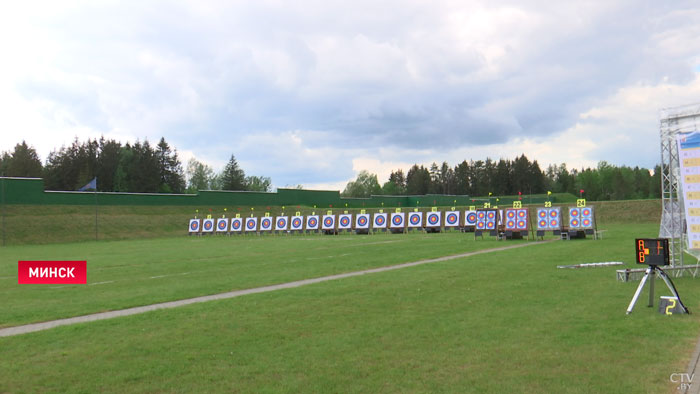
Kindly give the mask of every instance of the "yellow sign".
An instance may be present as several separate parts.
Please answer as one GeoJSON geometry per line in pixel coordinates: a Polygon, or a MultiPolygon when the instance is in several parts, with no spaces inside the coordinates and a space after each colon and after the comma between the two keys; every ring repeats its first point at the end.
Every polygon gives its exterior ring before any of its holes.
{"type": "Polygon", "coordinates": [[[208,216],[207,214],[207,219],[212,219],[212,215],[210,213],[208,216]]]}
{"type": "Polygon", "coordinates": [[[414,208],[413,210],[414,212],[418,212],[418,208],[414,208]]]}
{"type": "Polygon", "coordinates": [[[700,225],[696,224],[694,224],[689,227],[691,227],[691,231],[694,232],[700,232],[700,225]]]}
{"type": "Polygon", "coordinates": [[[379,213],[383,213],[383,209],[379,209],[379,213]]]}
{"type": "Polygon", "coordinates": [[[685,158],[687,159],[683,159],[683,163],[684,167],[700,166],[700,158],[685,158]]]}
{"type": "MultiPolygon", "coordinates": [[[[348,211],[346,210],[345,209],[344,214],[348,214],[348,211]]],[[[346,203],[346,205],[347,205],[347,204],[346,203]]]]}
{"type": "Polygon", "coordinates": [[[700,175],[696,174],[692,175],[687,175],[684,177],[685,183],[689,183],[687,184],[694,183],[700,183],[700,175]]]}
{"type": "Polygon", "coordinates": [[[397,213],[401,213],[401,208],[396,208],[395,211],[397,213]]]}
{"type": "Polygon", "coordinates": [[[270,217],[270,213],[268,212],[266,212],[265,215],[265,217],[270,217]]]}
{"type": "Polygon", "coordinates": [[[585,207],[586,205],[586,199],[577,199],[576,204],[577,207],[580,208],[585,207]]]}
{"type": "Polygon", "coordinates": [[[365,209],[361,209],[363,210],[360,210],[360,214],[366,214],[366,210],[365,209]]]}
{"type": "Polygon", "coordinates": [[[437,212],[438,208],[437,210],[437,207],[432,207],[432,212],[437,212]]]}
{"type": "Polygon", "coordinates": [[[327,215],[332,215],[332,211],[330,210],[328,210],[327,213],[327,215]]]}
{"type": "Polygon", "coordinates": [[[688,211],[689,215],[692,216],[700,216],[700,208],[689,208],[688,211]]]}
{"type": "Polygon", "coordinates": [[[483,204],[483,208],[490,208],[491,206],[490,202],[486,202],[483,204]]]}
{"type": "Polygon", "coordinates": [[[301,216],[301,212],[300,211],[296,211],[295,214],[295,216],[301,216]]]}
{"type": "Polygon", "coordinates": [[[522,208],[522,202],[520,201],[513,201],[513,208],[522,208]]]}
{"type": "Polygon", "coordinates": [[[469,210],[473,211],[476,210],[476,206],[469,206],[469,210]]]}
{"type": "Polygon", "coordinates": [[[498,209],[498,206],[496,205],[494,206],[493,206],[490,208],[497,209],[498,209]]]}
{"type": "Polygon", "coordinates": [[[236,218],[240,218],[241,216],[239,212],[238,214],[236,214],[235,218],[236,216],[236,218]]]}
{"type": "Polygon", "coordinates": [[[453,211],[457,209],[453,206],[454,207],[451,207],[452,212],[453,211]]]}
{"type": "Polygon", "coordinates": [[[544,204],[545,207],[548,208],[552,207],[552,202],[550,201],[546,201],[544,204]]]}
{"type": "Polygon", "coordinates": [[[686,195],[688,200],[700,200],[700,192],[687,192],[686,195]]]}

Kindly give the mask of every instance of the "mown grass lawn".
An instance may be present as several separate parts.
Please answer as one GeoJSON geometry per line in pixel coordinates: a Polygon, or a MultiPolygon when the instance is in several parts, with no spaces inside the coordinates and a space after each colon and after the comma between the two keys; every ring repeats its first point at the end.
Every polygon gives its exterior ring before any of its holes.
{"type": "MultiPolygon", "coordinates": [[[[619,267],[557,270],[556,265],[619,260],[632,266],[634,236],[654,237],[657,225],[634,226],[610,225],[603,241],[562,241],[358,277],[92,323],[61,327],[46,331],[0,339],[0,391],[81,392],[447,392],[618,393],[674,392],[669,374],[684,372],[698,334],[698,315],[664,316],[640,302],[631,316],[624,313],[638,283],[616,283],[614,271],[619,267]]],[[[700,283],[696,278],[673,279],[691,312],[700,310],[700,283]]],[[[301,239],[253,239],[265,246],[263,254],[275,252],[269,244],[288,241],[316,245],[327,241],[305,241],[301,239]]],[[[435,235],[447,245],[430,244],[417,249],[449,249],[453,240],[449,234],[435,235]]],[[[332,244],[315,255],[348,253],[332,244]]],[[[398,250],[418,243],[422,236],[408,236],[398,250]]],[[[501,242],[470,242],[465,245],[501,246],[501,242]]],[[[657,295],[668,294],[664,286],[658,282],[657,295]]],[[[302,256],[315,246],[298,246],[302,256]]],[[[204,240],[203,245],[216,244],[219,240],[204,240]]],[[[376,239],[403,239],[388,235],[376,239]]]]}

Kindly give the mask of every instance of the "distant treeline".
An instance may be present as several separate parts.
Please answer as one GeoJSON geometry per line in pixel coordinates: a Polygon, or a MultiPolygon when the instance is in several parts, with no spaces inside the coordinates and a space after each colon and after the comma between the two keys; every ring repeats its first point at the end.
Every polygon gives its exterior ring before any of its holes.
{"type": "Polygon", "coordinates": [[[27,145],[25,141],[16,145],[12,152],[3,152],[0,156],[0,175],[14,177],[43,177],[46,190],[76,190],[89,183],[92,179],[97,178],[97,190],[107,192],[146,192],[173,193],[194,192],[198,190],[241,190],[270,191],[271,181],[268,177],[250,176],[246,177],[233,155],[221,173],[215,173],[211,167],[194,159],[190,159],[184,171],[176,151],[163,138],[153,147],[148,141],[122,144],[114,140],[101,139],[81,142],[76,139],[71,145],[52,151],[43,166],[35,149],[27,145]]]}
{"type": "Polygon", "coordinates": [[[661,194],[660,175],[660,167],[656,166],[652,174],[648,169],[636,167],[615,166],[603,161],[599,162],[597,168],[567,169],[566,164],[550,165],[543,172],[536,160],[531,162],[524,154],[512,160],[502,159],[495,161],[491,159],[463,161],[453,168],[444,161],[440,167],[435,162],[428,169],[423,166],[413,165],[406,174],[402,169],[392,171],[387,182],[380,186],[376,175],[363,170],[355,180],[348,183],[342,194],[348,197],[366,197],[372,194],[400,195],[447,194],[479,196],[495,195],[540,194],[549,191],[559,193],[571,193],[577,195],[583,190],[583,196],[590,200],[613,200],[659,198],[661,194]]]}

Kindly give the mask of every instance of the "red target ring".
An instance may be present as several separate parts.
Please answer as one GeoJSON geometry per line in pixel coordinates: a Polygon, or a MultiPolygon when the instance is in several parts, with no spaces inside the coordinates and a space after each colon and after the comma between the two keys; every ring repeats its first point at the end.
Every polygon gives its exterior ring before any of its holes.
{"type": "Polygon", "coordinates": [[[221,230],[225,230],[227,226],[226,222],[222,220],[222,221],[219,222],[218,228],[221,230]]]}
{"type": "Polygon", "coordinates": [[[458,221],[457,216],[456,214],[452,213],[448,215],[447,216],[446,221],[447,219],[448,224],[454,224],[458,221]]]}
{"type": "Polygon", "coordinates": [[[325,226],[328,227],[332,226],[333,224],[333,220],[330,218],[326,218],[324,222],[325,226]]]}
{"type": "Polygon", "coordinates": [[[430,224],[434,224],[438,223],[438,216],[436,215],[430,215],[428,219],[428,220],[430,224]]]}
{"type": "Polygon", "coordinates": [[[190,228],[195,231],[199,228],[199,226],[198,222],[194,221],[193,223],[192,221],[190,228]]]}
{"type": "Polygon", "coordinates": [[[397,215],[398,216],[394,216],[392,220],[395,225],[400,225],[402,223],[402,219],[401,217],[397,215]]]}
{"type": "Polygon", "coordinates": [[[507,211],[507,215],[506,213],[507,218],[511,219],[515,217],[515,212],[511,211],[507,211]]]}
{"type": "Polygon", "coordinates": [[[361,226],[365,226],[367,223],[367,218],[363,216],[358,219],[358,224],[361,226]]]}
{"type": "Polygon", "coordinates": [[[539,223],[538,222],[540,228],[546,228],[547,224],[547,221],[545,220],[540,220],[539,223]]]}
{"type": "Polygon", "coordinates": [[[204,225],[204,229],[207,230],[211,230],[212,228],[212,222],[208,221],[205,221],[204,225]]]}

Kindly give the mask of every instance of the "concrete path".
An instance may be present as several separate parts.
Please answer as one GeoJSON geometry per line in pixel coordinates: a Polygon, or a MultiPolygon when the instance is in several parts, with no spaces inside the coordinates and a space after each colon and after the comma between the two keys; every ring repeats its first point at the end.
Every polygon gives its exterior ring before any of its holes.
{"type": "Polygon", "coordinates": [[[5,337],[45,330],[55,327],[133,315],[161,309],[173,308],[197,303],[238,297],[244,295],[268,292],[277,290],[293,288],[327,281],[405,268],[420,265],[474,256],[482,254],[542,244],[544,242],[530,242],[526,243],[442,257],[359,271],[302,280],[279,284],[198,297],[119,310],[99,313],[63,319],[0,329],[0,337],[5,337]]]}

